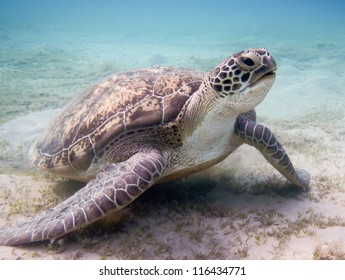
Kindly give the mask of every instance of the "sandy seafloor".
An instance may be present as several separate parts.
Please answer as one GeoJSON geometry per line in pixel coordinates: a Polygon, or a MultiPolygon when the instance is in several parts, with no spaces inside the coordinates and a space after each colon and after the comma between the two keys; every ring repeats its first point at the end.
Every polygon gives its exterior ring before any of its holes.
{"type": "Polygon", "coordinates": [[[190,29],[170,26],[157,27],[154,23],[145,29],[145,25],[127,30],[124,24],[119,30],[108,28],[103,34],[98,27],[74,25],[83,19],[40,24],[36,22],[16,24],[0,23],[0,227],[54,206],[83,185],[42,173],[29,164],[26,154],[30,145],[60,108],[75,94],[90,84],[109,74],[127,69],[163,65],[193,68],[206,71],[231,54],[248,47],[267,47],[278,63],[276,83],[266,98],[257,108],[258,121],[267,125],[276,135],[287,150],[294,165],[311,173],[310,191],[296,192],[265,160],[253,147],[242,146],[225,161],[207,171],[183,180],[153,187],[123,211],[118,221],[99,223],[67,236],[54,245],[43,242],[25,246],[12,247],[0,246],[0,259],[345,259],[345,89],[344,21],[326,26],[318,20],[329,17],[336,21],[336,13],[313,6],[292,16],[294,25],[276,17],[273,25],[268,22],[243,25],[232,18],[230,27],[212,30],[212,25],[202,33],[195,22],[190,29]],[[323,10],[324,17],[316,17],[315,10],[323,10]],[[309,12],[310,20],[302,21],[309,12]]]}

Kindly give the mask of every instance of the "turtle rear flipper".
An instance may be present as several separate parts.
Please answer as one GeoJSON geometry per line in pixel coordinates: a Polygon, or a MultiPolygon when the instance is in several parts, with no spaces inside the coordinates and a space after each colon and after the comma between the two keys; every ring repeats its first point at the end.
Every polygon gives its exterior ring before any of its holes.
{"type": "Polygon", "coordinates": [[[266,159],[269,162],[285,177],[293,184],[300,187],[304,190],[309,189],[310,177],[309,173],[301,169],[295,169],[288,155],[280,143],[271,131],[266,126],[256,123],[255,111],[254,110],[247,113],[241,114],[238,117],[235,124],[235,135],[237,135],[242,143],[245,143],[255,147],[266,159]]]}
{"type": "Polygon", "coordinates": [[[7,245],[16,245],[51,239],[55,239],[63,235],[85,226],[103,217],[124,207],[130,203],[156,182],[161,176],[165,168],[165,161],[161,152],[157,150],[152,150],[145,152],[141,152],[136,154],[124,162],[109,165],[82,189],[76,193],[71,197],[55,207],[34,217],[5,229],[0,229],[0,244],[7,245]]]}

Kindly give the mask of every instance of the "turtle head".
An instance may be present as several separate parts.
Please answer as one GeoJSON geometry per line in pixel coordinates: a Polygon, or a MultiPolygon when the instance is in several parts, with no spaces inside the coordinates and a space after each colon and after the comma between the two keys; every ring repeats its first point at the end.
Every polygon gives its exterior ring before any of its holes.
{"type": "Polygon", "coordinates": [[[209,73],[208,80],[213,91],[221,98],[226,99],[227,106],[232,112],[241,113],[251,110],[257,106],[264,98],[274,83],[275,77],[276,64],[274,59],[266,49],[249,49],[235,54],[230,57],[218,65],[209,73]]]}

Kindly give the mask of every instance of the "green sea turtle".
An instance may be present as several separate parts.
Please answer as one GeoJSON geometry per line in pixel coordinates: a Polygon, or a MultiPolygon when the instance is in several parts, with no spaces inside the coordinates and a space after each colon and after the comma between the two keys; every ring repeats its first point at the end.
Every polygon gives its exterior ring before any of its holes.
{"type": "Polygon", "coordinates": [[[0,244],[15,245],[49,239],[53,240],[65,234],[94,222],[124,207],[133,201],[153,184],[186,176],[213,166],[228,157],[237,148],[244,143],[256,147],[270,163],[292,183],[306,190],[309,184],[309,174],[302,170],[295,170],[287,154],[270,130],[266,127],[257,123],[254,109],[264,98],[274,83],[276,66],[275,60],[266,49],[250,49],[235,54],[222,62],[209,72],[205,73],[192,70],[166,67],[159,67],[123,72],[110,76],[86,89],[61,111],[55,120],[34,145],[31,154],[34,163],[44,170],[69,178],[88,182],[85,187],[57,206],[30,219],[0,230],[0,244]]]}

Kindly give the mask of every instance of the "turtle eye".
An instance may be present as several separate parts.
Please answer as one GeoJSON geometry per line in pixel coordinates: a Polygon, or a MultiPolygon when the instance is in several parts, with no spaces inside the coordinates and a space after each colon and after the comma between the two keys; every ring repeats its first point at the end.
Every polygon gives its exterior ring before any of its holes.
{"type": "Polygon", "coordinates": [[[251,58],[247,57],[241,57],[241,61],[247,66],[250,67],[254,66],[255,63],[251,58]]]}
{"type": "Polygon", "coordinates": [[[251,71],[258,67],[259,66],[261,61],[260,58],[256,53],[252,52],[246,52],[237,58],[236,63],[238,67],[245,71],[251,71]]]}

